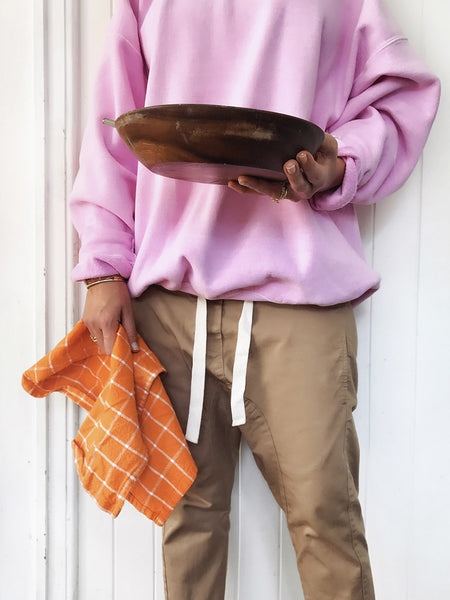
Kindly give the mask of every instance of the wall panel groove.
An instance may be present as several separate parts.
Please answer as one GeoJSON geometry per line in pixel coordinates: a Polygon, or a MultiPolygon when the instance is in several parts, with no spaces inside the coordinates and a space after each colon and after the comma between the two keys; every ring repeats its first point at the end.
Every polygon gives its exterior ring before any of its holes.
{"type": "MultiPolygon", "coordinates": [[[[47,95],[46,82],[47,54],[46,0],[35,0],[33,15],[34,99],[35,112],[34,117],[34,171],[35,193],[34,199],[35,213],[35,274],[34,283],[35,305],[35,359],[43,355],[47,348],[47,333],[45,309],[46,303],[46,247],[45,243],[46,227],[46,207],[45,200],[47,193],[46,179],[47,163],[46,142],[47,136],[45,107],[47,95]]],[[[46,434],[48,423],[48,400],[43,400],[34,407],[34,449],[33,464],[35,473],[34,490],[34,552],[35,560],[32,579],[34,592],[33,597],[37,600],[47,600],[48,577],[47,566],[48,542],[47,534],[48,524],[48,440],[46,434]]]]}
{"type": "MultiPolygon", "coordinates": [[[[65,17],[64,21],[65,37],[65,172],[65,194],[66,218],[65,222],[66,238],[66,256],[65,275],[67,295],[66,300],[66,319],[67,329],[71,328],[78,318],[78,311],[79,299],[78,289],[71,284],[70,275],[76,259],[74,252],[76,245],[69,213],[67,203],[77,169],[80,140],[79,124],[80,120],[80,97],[81,71],[78,59],[80,51],[80,31],[79,2],[75,0],[65,0],[65,17]]],[[[79,551],[78,492],[79,484],[73,464],[73,456],[69,443],[75,436],[79,426],[79,411],[75,404],[67,399],[66,404],[66,516],[66,600],[76,600],[78,596],[79,551]]]]}

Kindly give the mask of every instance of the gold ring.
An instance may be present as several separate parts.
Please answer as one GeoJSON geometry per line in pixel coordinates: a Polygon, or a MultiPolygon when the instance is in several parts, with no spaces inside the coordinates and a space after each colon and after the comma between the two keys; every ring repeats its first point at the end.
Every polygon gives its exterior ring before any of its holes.
{"type": "Polygon", "coordinates": [[[91,340],[95,343],[97,343],[97,338],[91,334],[90,335],[91,340]]]}
{"type": "Polygon", "coordinates": [[[278,203],[286,198],[288,194],[288,189],[289,185],[287,181],[283,181],[281,189],[279,196],[273,198],[273,201],[278,204],[278,203]]]}

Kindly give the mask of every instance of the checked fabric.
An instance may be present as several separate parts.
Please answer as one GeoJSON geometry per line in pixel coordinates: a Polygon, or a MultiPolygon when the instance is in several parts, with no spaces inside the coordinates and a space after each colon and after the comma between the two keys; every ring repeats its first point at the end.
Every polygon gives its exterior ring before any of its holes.
{"type": "Polygon", "coordinates": [[[80,320],[71,332],[49,353],[23,374],[22,383],[25,390],[33,396],[42,397],[56,391],[62,392],[88,412],[72,444],[76,467],[82,485],[94,498],[100,507],[116,517],[126,500],[158,525],[162,525],[195,479],[197,471],[176,416],[160,379],[164,369],[158,360],[139,337],[139,353],[132,353],[124,329],[120,327],[111,356],[104,355],[90,338],[88,330],[80,320]]]}

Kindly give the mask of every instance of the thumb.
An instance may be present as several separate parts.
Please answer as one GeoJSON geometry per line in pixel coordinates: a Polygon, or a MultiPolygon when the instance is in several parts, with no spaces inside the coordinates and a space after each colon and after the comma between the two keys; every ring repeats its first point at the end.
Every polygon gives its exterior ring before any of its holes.
{"type": "Polygon", "coordinates": [[[133,352],[139,352],[139,346],[137,338],[137,333],[135,325],[134,318],[131,307],[123,311],[122,318],[122,324],[124,328],[128,338],[129,343],[133,352]]]}

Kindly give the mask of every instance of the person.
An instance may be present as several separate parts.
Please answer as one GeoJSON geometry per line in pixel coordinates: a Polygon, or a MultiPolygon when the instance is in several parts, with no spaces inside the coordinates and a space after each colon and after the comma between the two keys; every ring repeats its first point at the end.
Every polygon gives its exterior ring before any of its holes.
{"type": "Polygon", "coordinates": [[[95,87],[93,107],[82,146],[79,171],[71,198],[72,218],[80,237],[79,261],[72,274],[76,281],[89,281],[83,320],[103,351],[111,354],[119,321],[124,326],[134,351],[138,330],[167,369],[164,382],[199,470],[197,479],[164,525],[163,546],[166,597],[170,600],[221,600],[224,596],[231,492],[240,438],[244,436],[274,496],[286,514],[306,600],[373,600],[374,590],[358,492],[358,442],[352,415],[357,403],[356,334],[353,307],[378,289],[380,278],[365,261],[354,206],[375,203],[400,187],[413,169],[421,153],[437,109],[440,85],[413,50],[381,0],[221,0],[119,0],[95,87]],[[276,111],[310,120],[327,132],[317,155],[302,151],[284,164],[287,185],[244,175],[224,186],[183,181],[156,176],[137,161],[115,131],[101,122],[136,108],[176,103],[217,104],[276,111]]]}

